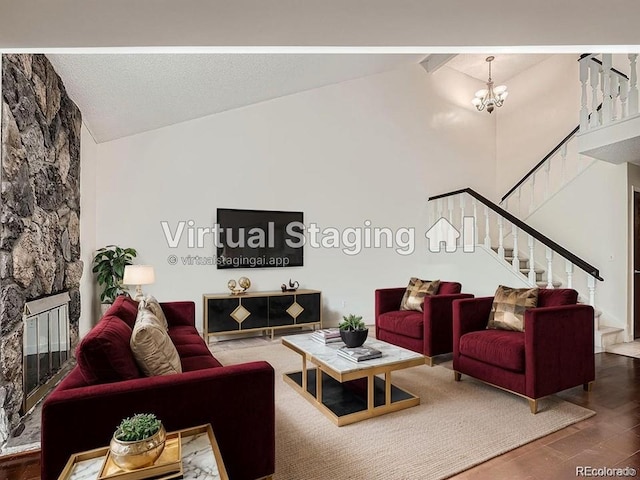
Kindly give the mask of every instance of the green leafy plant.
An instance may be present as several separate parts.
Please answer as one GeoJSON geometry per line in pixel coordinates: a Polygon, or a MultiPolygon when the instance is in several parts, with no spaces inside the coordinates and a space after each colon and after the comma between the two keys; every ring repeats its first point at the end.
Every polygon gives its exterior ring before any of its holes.
{"type": "Polygon", "coordinates": [[[138,441],[146,439],[152,436],[159,431],[161,427],[161,423],[154,414],[136,414],[131,417],[124,419],[117,428],[114,434],[115,438],[120,441],[138,441]]]}
{"type": "Polygon", "coordinates": [[[132,261],[137,255],[136,249],[130,248],[123,248],[113,245],[109,245],[96,251],[93,262],[93,273],[97,274],[97,280],[99,285],[103,287],[100,299],[104,303],[112,303],[117,296],[127,292],[127,289],[123,287],[122,282],[125,265],[132,265],[132,261]]]}
{"type": "Polygon", "coordinates": [[[342,330],[358,331],[366,329],[366,324],[362,321],[362,317],[351,314],[347,316],[343,316],[343,321],[339,325],[339,329],[342,330]]]}

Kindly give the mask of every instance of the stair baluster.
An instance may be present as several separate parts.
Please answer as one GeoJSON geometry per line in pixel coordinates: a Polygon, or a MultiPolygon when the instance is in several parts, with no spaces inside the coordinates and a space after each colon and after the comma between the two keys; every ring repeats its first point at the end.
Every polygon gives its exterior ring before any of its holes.
{"type": "Polygon", "coordinates": [[[589,65],[589,71],[590,85],[592,90],[591,113],[589,127],[592,129],[599,126],[599,116],[597,111],[598,99],[598,94],[599,70],[599,65],[592,61],[589,65]]]}
{"type": "Polygon", "coordinates": [[[518,227],[512,223],[513,250],[512,255],[512,267],[515,272],[520,272],[520,263],[518,249],[518,227]]]}
{"type": "Polygon", "coordinates": [[[595,294],[596,284],[595,280],[596,280],[594,277],[589,275],[587,279],[588,281],[589,301],[589,305],[595,307],[595,294]]]}
{"type": "Polygon", "coordinates": [[[619,80],[620,84],[619,88],[620,94],[619,96],[621,104],[621,119],[627,118],[628,114],[628,106],[627,102],[629,91],[629,83],[627,79],[621,76],[619,80]]]}
{"type": "Polygon", "coordinates": [[[567,276],[567,288],[573,288],[573,276],[574,266],[572,262],[568,260],[565,260],[565,272],[567,276]]]}
{"type": "Polygon", "coordinates": [[[629,115],[636,115],[639,111],[639,99],[637,83],[637,76],[636,61],[639,54],[629,54],[628,57],[630,61],[630,77],[629,100],[629,115]]]}
{"type": "Polygon", "coordinates": [[[531,176],[530,186],[531,190],[529,209],[529,214],[533,211],[535,204],[535,193],[536,173],[538,172],[534,172],[531,176]]]}
{"type": "MultiPolygon", "coordinates": [[[[619,97],[617,93],[619,90],[620,85],[619,81],[619,77],[616,75],[611,75],[611,84],[610,88],[614,99],[619,97]]],[[[618,113],[617,109],[618,103],[617,101],[612,99],[611,116],[611,121],[614,122],[618,119],[618,113]]]]}
{"type": "Polygon", "coordinates": [[[474,245],[478,245],[478,235],[477,214],[477,201],[474,197],[472,200],[473,211],[474,227],[474,245]]]}
{"type": "Polygon", "coordinates": [[[602,79],[601,83],[602,97],[603,99],[601,112],[602,114],[602,120],[601,125],[605,125],[611,122],[612,116],[612,106],[611,83],[611,74],[612,58],[611,54],[602,54],[602,63],[601,75],[602,79]]]}
{"type": "Polygon", "coordinates": [[[532,285],[536,285],[536,281],[535,262],[534,258],[535,250],[535,240],[533,235],[529,234],[528,239],[529,254],[528,265],[529,266],[528,279],[532,285]]]}
{"type": "Polygon", "coordinates": [[[453,201],[453,197],[448,197],[447,201],[448,207],[448,213],[449,211],[448,217],[449,223],[453,224],[453,207],[454,209],[453,201]]]}
{"type": "Polygon", "coordinates": [[[550,181],[551,181],[550,177],[551,161],[547,161],[544,166],[545,172],[545,184],[544,197],[546,201],[549,197],[550,193],[550,181]]]}
{"type": "Polygon", "coordinates": [[[497,252],[500,259],[504,260],[505,254],[503,238],[504,234],[503,229],[503,218],[502,216],[498,216],[498,240],[499,244],[497,252]]]}
{"type": "Polygon", "coordinates": [[[547,270],[547,283],[546,288],[555,288],[553,284],[553,252],[550,247],[546,247],[547,270]]]}
{"type": "Polygon", "coordinates": [[[491,247],[490,228],[490,222],[489,211],[488,207],[485,206],[484,210],[485,220],[485,229],[484,246],[488,249],[492,248],[491,247]]]}
{"type": "Polygon", "coordinates": [[[588,102],[587,95],[587,82],[589,78],[589,67],[590,57],[585,57],[580,60],[580,71],[581,93],[580,127],[580,130],[584,132],[587,130],[589,120],[587,102],[588,102]]]}

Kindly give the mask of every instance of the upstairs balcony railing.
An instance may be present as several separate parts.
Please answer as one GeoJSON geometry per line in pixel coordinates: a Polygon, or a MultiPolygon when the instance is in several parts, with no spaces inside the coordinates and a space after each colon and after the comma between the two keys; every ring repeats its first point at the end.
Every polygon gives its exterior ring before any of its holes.
{"type": "Polygon", "coordinates": [[[629,77],[612,66],[613,54],[585,54],[580,57],[581,106],[580,113],[580,132],[584,133],[590,130],[617,122],[638,114],[640,109],[637,81],[637,60],[638,54],[627,54],[629,65],[629,77]],[[600,103],[603,107],[598,110],[600,103]]]}

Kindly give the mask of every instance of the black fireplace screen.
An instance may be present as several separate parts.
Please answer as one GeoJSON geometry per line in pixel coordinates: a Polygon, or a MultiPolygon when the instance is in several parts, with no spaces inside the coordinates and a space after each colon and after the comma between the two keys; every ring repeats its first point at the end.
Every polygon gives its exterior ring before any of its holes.
{"type": "Polygon", "coordinates": [[[24,389],[25,399],[29,398],[43,385],[56,374],[69,357],[70,353],[68,305],[64,304],[25,318],[24,343],[23,351],[24,355],[24,389]]]}

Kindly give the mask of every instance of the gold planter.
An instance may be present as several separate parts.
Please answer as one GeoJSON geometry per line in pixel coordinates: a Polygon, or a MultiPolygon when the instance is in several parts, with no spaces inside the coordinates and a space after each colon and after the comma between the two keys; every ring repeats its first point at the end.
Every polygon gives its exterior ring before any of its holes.
{"type": "Polygon", "coordinates": [[[133,470],[150,466],[159,458],[165,446],[166,432],[161,424],[160,430],[152,436],[144,440],[138,441],[120,441],[113,437],[110,443],[110,450],[111,456],[115,464],[125,470],[133,470]]]}

